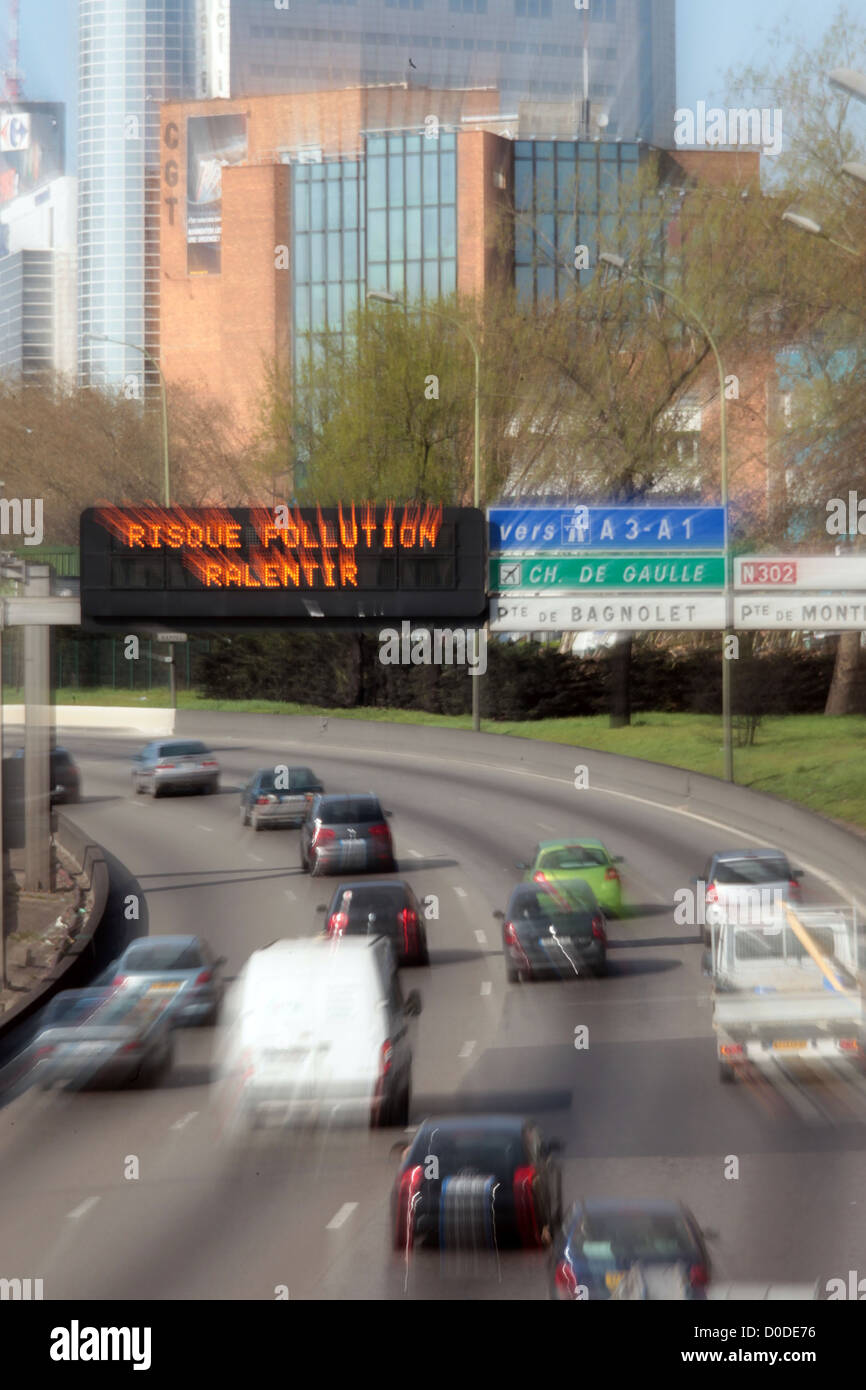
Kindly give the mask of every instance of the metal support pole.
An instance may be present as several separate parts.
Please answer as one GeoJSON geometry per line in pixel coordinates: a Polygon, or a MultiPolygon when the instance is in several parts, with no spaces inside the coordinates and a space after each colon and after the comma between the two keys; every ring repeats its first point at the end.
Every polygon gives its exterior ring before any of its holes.
{"type": "Polygon", "coordinates": [[[170,645],[169,667],[170,687],[170,702],[173,715],[176,714],[177,706],[177,685],[176,674],[175,651],[174,645],[170,645]]]}
{"type": "Polygon", "coordinates": [[[0,991],[5,990],[7,982],[5,938],[6,934],[5,908],[6,862],[4,805],[3,796],[3,697],[2,652],[3,626],[0,620],[0,991]]]}
{"type": "MultiPolygon", "coordinates": [[[[28,892],[50,889],[50,748],[53,720],[50,705],[50,626],[24,625],[25,766],[25,887],[28,892]]],[[[46,565],[28,565],[24,590],[25,598],[50,598],[50,567],[46,565]]]]}

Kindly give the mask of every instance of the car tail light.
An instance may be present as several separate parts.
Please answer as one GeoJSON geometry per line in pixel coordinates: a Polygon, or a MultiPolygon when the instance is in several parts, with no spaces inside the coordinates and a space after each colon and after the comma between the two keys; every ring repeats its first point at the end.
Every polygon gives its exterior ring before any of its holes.
{"type": "Polygon", "coordinates": [[[545,873],[540,870],[534,873],[533,877],[533,881],[537,883],[543,883],[547,882],[545,873]]]}
{"type": "Polygon", "coordinates": [[[44,1045],[37,1050],[35,1054],[35,1060],[37,1060],[53,1053],[55,1049],[54,1045],[44,1045]]]}
{"type": "Polygon", "coordinates": [[[125,1053],[142,1049],[143,1043],[139,1040],[133,1040],[123,1045],[121,1051],[125,1053]]]}
{"type": "Polygon", "coordinates": [[[418,916],[413,909],[404,908],[399,915],[403,933],[405,951],[408,955],[411,949],[410,942],[410,932],[413,939],[417,937],[418,916]]]}
{"type": "Polygon", "coordinates": [[[402,1174],[399,1183],[397,1195],[396,1230],[396,1238],[395,1243],[398,1247],[407,1251],[412,1248],[414,1236],[414,1220],[415,1210],[420,1194],[420,1187],[423,1176],[423,1166],[416,1165],[402,1174]]]}
{"type": "Polygon", "coordinates": [[[714,882],[712,882],[707,885],[705,898],[707,903],[717,903],[719,900],[718,890],[714,882]]]}
{"type": "Polygon", "coordinates": [[[856,1038],[838,1039],[838,1048],[842,1051],[856,1052],[860,1050],[860,1044],[856,1038]]]}
{"type": "Polygon", "coordinates": [[[597,914],[592,917],[592,931],[593,937],[606,943],[606,936],[603,918],[597,914]]]}
{"type": "Polygon", "coordinates": [[[791,896],[797,899],[801,899],[801,887],[799,883],[796,879],[791,879],[789,882],[789,888],[791,896]]]}
{"type": "Polygon", "coordinates": [[[159,762],[156,766],[156,770],[162,770],[173,769],[175,768],[175,764],[171,762],[159,762]]]}
{"type": "Polygon", "coordinates": [[[113,986],[117,986],[121,985],[125,983],[127,977],[120,975],[116,975],[111,982],[113,986]]]}
{"type": "Polygon", "coordinates": [[[331,914],[328,920],[328,931],[329,935],[342,935],[348,926],[349,920],[348,914],[341,912],[331,914]]]}
{"type": "Polygon", "coordinates": [[[257,796],[255,805],[265,805],[277,802],[277,795],[272,794],[257,796]]]}
{"type": "Polygon", "coordinates": [[[537,1248],[542,1245],[541,1236],[538,1228],[534,1190],[534,1186],[537,1175],[535,1167],[530,1166],[517,1168],[514,1173],[513,1186],[516,1220],[521,1242],[524,1247],[537,1248]]]}
{"type": "Polygon", "coordinates": [[[605,870],[604,879],[610,881],[619,881],[620,876],[616,868],[611,865],[605,870]]]}
{"type": "Polygon", "coordinates": [[[380,1077],[384,1078],[390,1070],[393,1054],[393,1048],[389,1038],[382,1045],[380,1057],[380,1077]]]}
{"type": "Polygon", "coordinates": [[[217,767],[219,762],[215,759],[205,759],[201,761],[201,766],[206,767],[217,767]]]}
{"type": "Polygon", "coordinates": [[[562,1298],[575,1300],[578,1286],[576,1276],[568,1260],[564,1258],[557,1263],[554,1277],[556,1289],[562,1298]]]}
{"type": "Polygon", "coordinates": [[[739,1044],[722,1044],[720,1048],[720,1052],[723,1057],[744,1057],[744,1047],[739,1044]]]}
{"type": "Polygon", "coordinates": [[[386,838],[390,836],[390,831],[387,823],[382,823],[374,824],[369,827],[369,836],[376,838],[386,838]]]}
{"type": "Polygon", "coordinates": [[[212,972],[210,969],[206,969],[197,976],[194,983],[196,986],[210,982],[212,978],[212,972]]]}
{"type": "Polygon", "coordinates": [[[701,1264],[692,1265],[689,1272],[689,1282],[694,1287],[703,1287],[707,1285],[709,1281],[708,1271],[705,1265],[701,1264]]]}
{"type": "Polygon", "coordinates": [[[520,945],[513,922],[506,922],[503,929],[504,939],[507,945],[518,946],[520,945]]]}
{"type": "Polygon", "coordinates": [[[316,830],[313,836],[312,844],[318,846],[324,843],[336,840],[336,834],[333,830],[319,826],[316,830]]]}

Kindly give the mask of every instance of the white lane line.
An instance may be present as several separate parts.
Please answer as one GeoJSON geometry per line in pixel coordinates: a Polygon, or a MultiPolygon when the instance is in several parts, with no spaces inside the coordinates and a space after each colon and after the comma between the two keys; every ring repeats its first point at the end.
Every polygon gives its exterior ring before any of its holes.
{"type": "Polygon", "coordinates": [[[462,1059],[469,1057],[475,1048],[476,1044],[476,1040],[470,1040],[463,1045],[458,1054],[458,1057],[462,1059]]]}
{"type": "Polygon", "coordinates": [[[555,831],[555,827],[546,823],[540,822],[536,822],[538,828],[549,831],[555,831]]]}
{"type": "Polygon", "coordinates": [[[248,858],[256,862],[263,862],[263,857],[252,853],[248,851],[247,856],[248,858]]]}
{"type": "Polygon", "coordinates": [[[291,900],[296,901],[296,895],[293,890],[287,889],[284,891],[286,896],[291,900]]]}
{"type": "Polygon", "coordinates": [[[196,1117],[199,1112],[194,1110],[193,1112],[189,1112],[171,1125],[171,1130],[182,1130],[190,1121],[196,1117]]]}
{"type": "Polygon", "coordinates": [[[347,1202],[342,1205],[331,1220],[326,1226],[326,1230],[336,1230],[341,1227],[358,1206],[358,1202],[347,1202]]]}
{"type": "Polygon", "coordinates": [[[100,1196],[91,1196],[77,1207],[67,1214],[68,1219],[76,1220],[81,1218],[89,1212],[100,1200],[100,1196]]]}
{"type": "Polygon", "coordinates": [[[213,828],[202,824],[198,824],[196,828],[197,828],[208,833],[213,833],[213,828]]]}
{"type": "Polygon", "coordinates": [[[419,851],[415,850],[409,850],[408,852],[411,857],[419,859],[423,857],[419,851]]]}
{"type": "Polygon", "coordinates": [[[480,994],[483,996],[492,994],[492,982],[486,981],[481,983],[480,994]]]}
{"type": "Polygon", "coordinates": [[[467,894],[466,890],[458,886],[454,886],[454,890],[457,895],[462,898],[466,898],[467,894]]]}
{"type": "Polygon", "coordinates": [[[479,944],[486,945],[487,943],[487,938],[485,933],[481,930],[475,930],[475,936],[476,940],[479,944]]]}

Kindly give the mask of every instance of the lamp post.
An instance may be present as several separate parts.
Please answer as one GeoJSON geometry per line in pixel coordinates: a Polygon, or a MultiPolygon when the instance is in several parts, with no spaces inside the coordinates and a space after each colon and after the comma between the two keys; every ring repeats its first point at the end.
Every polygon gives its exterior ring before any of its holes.
{"type": "Polygon", "coordinates": [[[170,504],[170,481],[167,404],[165,380],[160,365],[145,348],[137,344],[105,335],[87,334],[87,338],[92,341],[106,342],[126,347],[141,353],[159,374],[161,389],[163,446],[164,484],[164,504],[167,508],[170,504]]]}
{"type": "MultiPolygon", "coordinates": [[[[807,233],[818,237],[835,247],[852,256],[858,256],[856,250],[829,236],[817,221],[805,215],[799,214],[787,209],[782,215],[782,221],[790,224],[807,233]]],[[[848,167],[845,171],[850,173],[853,168],[862,166],[852,166],[848,167]]]]}
{"type": "MultiPolygon", "coordinates": [[[[715,357],[719,376],[720,410],[721,491],[725,525],[724,544],[724,559],[725,647],[728,638],[733,632],[733,622],[728,525],[728,477],[727,424],[724,368],[715,339],[699,314],[675,292],[630,268],[623,258],[610,253],[602,253],[598,260],[663,294],[677,304],[686,316],[696,322],[707,340],[715,357]]],[[[731,700],[731,673],[729,660],[723,650],[722,675],[722,707],[724,754],[724,778],[731,783],[734,779],[731,700]]]]}
{"type": "MultiPolygon", "coordinates": [[[[408,312],[437,316],[460,329],[473,351],[475,365],[474,388],[474,507],[480,507],[480,353],[474,338],[459,319],[425,305],[417,306],[407,306],[390,292],[369,290],[366,297],[368,301],[375,301],[402,307],[408,312]]],[[[480,691],[478,675],[472,675],[472,708],[473,730],[477,732],[481,730],[480,713],[480,691]]],[[[476,628],[473,632],[473,650],[474,670],[478,665],[478,634],[476,628]]]]}

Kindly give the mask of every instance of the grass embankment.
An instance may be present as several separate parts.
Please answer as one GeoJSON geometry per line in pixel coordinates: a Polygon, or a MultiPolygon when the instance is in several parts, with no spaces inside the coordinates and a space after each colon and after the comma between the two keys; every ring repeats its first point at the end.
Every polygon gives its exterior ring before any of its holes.
{"type": "MultiPolygon", "coordinates": [[[[866,717],[829,718],[813,715],[769,718],[758,728],[755,746],[734,750],[735,777],[738,783],[794,801],[824,815],[866,829],[866,717]]],[[[625,755],[716,776],[724,775],[721,718],[709,715],[639,713],[628,728],[610,729],[608,716],[508,722],[483,721],[484,731],[554,742],[625,755]]],[[[414,711],[378,709],[331,709],[262,700],[215,700],[184,692],[178,695],[179,708],[186,710],[314,716],[471,729],[471,716],[443,716],[414,711]]],[[[167,707],[169,694],[163,688],[146,693],[100,689],[58,691],[58,704],[167,707]]],[[[7,689],[3,694],[7,704],[21,703],[23,692],[7,689]]]]}

